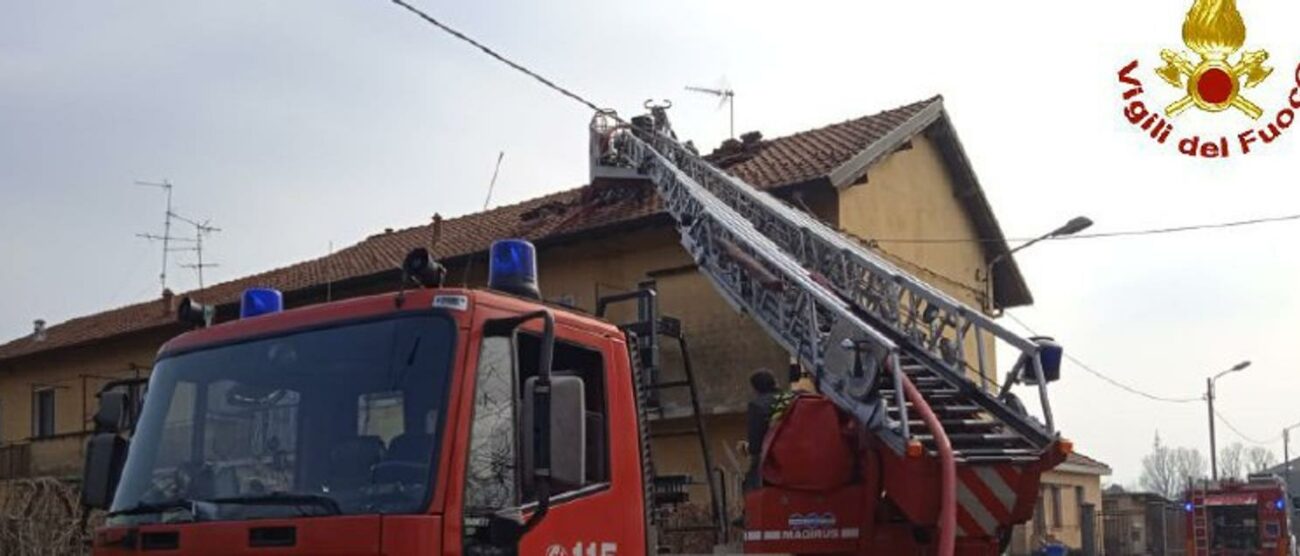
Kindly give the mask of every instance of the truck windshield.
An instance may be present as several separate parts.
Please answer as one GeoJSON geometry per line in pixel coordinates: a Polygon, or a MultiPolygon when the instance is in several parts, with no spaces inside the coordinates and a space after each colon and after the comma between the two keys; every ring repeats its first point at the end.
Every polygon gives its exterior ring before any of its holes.
{"type": "Polygon", "coordinates": [[[427,506],[436,463],[454,341],[454,324],[449,318],[423,313],[307,330],[166,356],[156,364],[110,516],[113,524],[249,519],[317,515],[420,512],[427,506]]]}

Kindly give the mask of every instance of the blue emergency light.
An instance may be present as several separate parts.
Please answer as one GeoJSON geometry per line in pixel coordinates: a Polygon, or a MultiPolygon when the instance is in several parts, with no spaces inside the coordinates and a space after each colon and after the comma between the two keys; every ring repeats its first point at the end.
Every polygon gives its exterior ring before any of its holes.
{"type": "MultiPolygon", "coordinates": [[[[1059,379],[1064,348],[1050,337],[1038,336],[1029,339],[1039,346],[1037,353],[1041,364],[1044,381],[1048,383],[1054,382],[1059,379]]],[[[1037,377],[1030,361],[1022,359],[1022,363],[1026,365],[1023,371],[1023,381],[1027,384],[1034,385],[1038,383],[1037,377]]],[[[1027,353],[1024,357],[1029,357],[1027,353]]]]}
{"type": "Polygon", "coordinates": [[[536,251],[532,243],[521,239],[506,239],[495,241],[490,247],[489,288],[533,299],[541,299],[537,278],[536,251]]]}
{"type": "Polygon", "coordinates": [[[1284,499],[1280,498],[1275,501],[1275,508],[1280,511],[1284,509],[1285,503],[1284,499]]]}
{"type": "Polygon", "coordinates": [[[283,299],[281,291],[271,288],[250,288],[243,292],[240,309],[240,318],[246,318],[283,311],[283,299]]]}
{"type": "Polygon", "coordinates": [[[1192,502],[1185,502],[1184,507],[1185,511],[1188,512],[1192,512],[1194,507],[1192,502]]]}

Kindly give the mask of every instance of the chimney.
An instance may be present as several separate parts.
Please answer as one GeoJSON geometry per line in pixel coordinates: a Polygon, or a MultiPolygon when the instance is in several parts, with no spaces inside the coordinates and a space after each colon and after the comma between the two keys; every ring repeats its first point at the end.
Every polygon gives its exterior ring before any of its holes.
{"type": "Polygon", "coordinates": [[[163,290],[160,302],[163,316],[164,315],[172,314],[173,309],[172,301],[173,303],[174,293],[169,288],[163,290]]]}
{"type": "Polygon", "coordinates": [[[46,322],[43,318],[34,320],[33,341],[40,342],[45,340],[47,336],[46,331],[46,322]]]}

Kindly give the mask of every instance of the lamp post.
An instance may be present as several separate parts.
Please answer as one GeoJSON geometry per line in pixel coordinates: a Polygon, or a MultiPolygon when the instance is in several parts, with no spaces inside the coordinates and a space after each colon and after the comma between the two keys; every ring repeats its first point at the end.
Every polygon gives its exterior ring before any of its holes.
{"type": "Polygon", "coordinates": [[[1206,397],[1208,410],[1210,441],[1210,451],[1212,475],[1212,480],[1217,482],[1218,478],[1217,471],[1217,459],[1215,429],[1214,396],[1214,385],[1215,381],[1227,374],[1240,371],[1250,366],[1251,362],[1249,360],[1245,360],[1211,377],[1207,378],[1207,386],[1206,397]]]}
{"type": "Polygon", "coordinates": [[[994,306],[993,297],[993,270],[997,264],[1009,258],[1015,253],[1039,242],[1048,239],[1073,235],[1091,226],[1094,221],[1084,216],[1077,216],[1055,229],[996,256],[986,264],[984,269],[985,293],[988,305],[991,310],[994,306]]]}
{"type": "Polygon", "coordinates": [[[1284,444],[1284,478],[1287,484],[1287,493],[1288,499],[1291,495],[1291,461],[1289,457],[1289,431],[1300,426],[1300,422],[1285,427],[1282,431],[1282,436],[1284,444]]]}

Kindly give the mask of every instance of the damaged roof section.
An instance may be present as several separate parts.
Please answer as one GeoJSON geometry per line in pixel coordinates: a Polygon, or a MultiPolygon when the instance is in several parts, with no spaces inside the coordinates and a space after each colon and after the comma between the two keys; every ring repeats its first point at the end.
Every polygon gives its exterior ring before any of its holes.
{"type": "MultiPolygon", "coordinates": [[[[861,171],[923,130],[938,143],[946,163],[981,237],[998,239],[987,244],[986,261],[1008,249],[944,111],[940,96],[887,111],[775,139],[764,139],[756,132],[705,157],[759,189],[776,190],[789,187],[836,186],[834,176],[861,171]]],[[[590,236],[593,232],[667,221],[649,183],[642,181],[611,181],[566,190],[518,203],[443,221],[433,256],[449,261],[485,253],[493,240],[508,237],[526,238],[542,246],[590,236]]],[[[396,271],[406,253],[417,246],[428,246],[433,236],[432,224],[379,233],[330,255],[208,287],[201,291],[188,293],[206,304],[234,304],[244,289],[255,286],[276,288],[289,293],[332,283],[373,278],[396,271]]],[[[45,328],[43,342],[28,336],[0,345],[0,361],[63,347],[84,344],[135,332],[174,326],[174,300],[166,297],[77,318],[45,328]]],[[[995,296],[1003,307],[1029,303],[1028,289],[1011,259],[997,267],[995,296]]]]}

